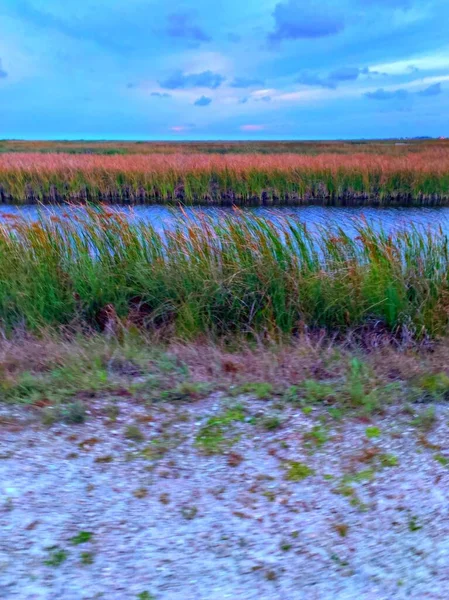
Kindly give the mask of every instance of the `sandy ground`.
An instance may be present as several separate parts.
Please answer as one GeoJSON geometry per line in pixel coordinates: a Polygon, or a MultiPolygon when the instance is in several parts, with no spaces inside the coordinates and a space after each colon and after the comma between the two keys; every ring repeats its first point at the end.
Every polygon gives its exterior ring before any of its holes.
{"type": "Polygon", "coordinates": [[[162,403],[144,406],[124,398],[112,406],[109,399],[93,401],[86,424],[45,426],[31,409],[3,405],[0,409],[0,599],[95,599],[213,600],[236,599],[246,600],[447,599],[449,595],[449,466],[449,406],[436,404],[436,422],[427,428],[401,407],[390,407],[384,415],[368,418],[345,414],[337,420],[319,407],[308,413],[292,405],[243,397],[230,399],[216,395],[194,403],[162,403]]]}

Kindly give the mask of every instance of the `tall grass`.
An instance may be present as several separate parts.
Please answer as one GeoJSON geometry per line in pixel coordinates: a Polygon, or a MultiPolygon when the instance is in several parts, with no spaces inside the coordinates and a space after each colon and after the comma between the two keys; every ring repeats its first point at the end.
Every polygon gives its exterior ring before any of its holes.
{"type": "Polygon", "coordinates": [[[351,239],[342,228],[328,227],[313,235],[297,220],[271,222],[263,218],[237,213],[215,222],[205,217],[195,221],[184,219],[175,230],[158,233],[150,224],[129,222],[124,216],[106,209],[87,208],[74,218],[41,217],[40,221],[31,224],[18,219],[0,228],[0,320],[6,332],[18,326],[33,330],[46,326],[69,325],[102,327],[120,322],[151,328],[161,327],[175,335],[189,338],[203,333],[215,336],[237,334],[292,335],[304,329],[324,328],[330,331],[343,331],[368,324],[393,332],[405,330],[417,337],[447,333],[449,309],[448,269],[449,265],[448,238],[442,234],[411,230],[391,236],[376,232],[364,221],[356,223],[357,235],[351,239]]]}
{"type": "Polygon", "coordinates": [[[393,155],[361,153],[353,154],[322,153],[316,156],[293,154],[188,154],[182,153],[102,156],[94,155],[12,153],[0,154],[0,200],[4,202],[55,202],[67,200],[135,203],[144,202],[175,202],[217,204],[247,204],[300,203],[316,202],[326,204],[449,204],[449,148],[436,146],[412,153],[393,155]]]}

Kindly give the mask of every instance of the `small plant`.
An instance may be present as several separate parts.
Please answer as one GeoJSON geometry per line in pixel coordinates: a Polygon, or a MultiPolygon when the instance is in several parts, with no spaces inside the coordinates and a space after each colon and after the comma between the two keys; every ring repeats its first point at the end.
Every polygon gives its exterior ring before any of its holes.
{"type": "Polygon", "coordinates": [[[444,373],[436,373],[432,374],[423,375],[418,381],[418,385],[420,389],[424,391],[427,395],[436,400],[441,399],[449,395],[449,376],[444,373]]]}
{"type": "Polygon", "coordinates": [[[143,591],[137,595],[137,600],[156,600],[154,596],[147,591],[143,591]]]}
{"type": "Polygon", "coordinates": [[[58,567],[64,562],[65,562],[68,556],[67,552],[58,546],[53,546],[46,549],[49,551],[49,556],[44,562],[45,565],[53,567],[58,567]]]}
{"type": "Polygon", "coordinates": [[[243,384],[237,387],[234,391],[235,395],[246,394],[253,395],[260,400],[264,400],[272,398],[274,394],[274,388],[272,384],[268,383],[259,383],[249,383],[243,384]]]}
{"type": "Polygon", "coordinates": [[[296,461],[292,461],[287,464],[287,471],[285,477],[286,480],[293,481],[300,481],[314,474],[316,472],[304,464],[296,461]]]}
{"type": "Polygon", "coordinates": [[[380,462],[383,468],[384,467],[393,467],[398,466],[399,462],[397,457],[391,454],[385,453],[387,454],[380,454],[379,457],[380,462]]]}
{"type": "Polygon", "coordinates": [[[412,420],[411,424],[416,427],[421,429],[425,431],[430,431],[435,425],[437,421],[436,413],[435,412],[435,408],[432,406],[426,409],[416,416],[416,418],[412,420]]]}
{"type": "Polygon", "coordinates": [[[126,438],[131,440],[135,442],[142,442],[145,440],[145,436],[137,425],[128,425],[125,430],[124,434],[126,438]]]}
{"type": "Polygon", "coordinates": [[[78,401],[71,402],[61,408],[61,414],[62,418],[66,423],[73,424],[81,424],[85,422],[86,418],[86,408],[83,402],[78,400],[78,401]]]}
{"type": "Polygon", "coordinates": [[[236,422],[241,422],[245,420],[245,413],[242,405],[239,404],[228,409],[221,415],[209,418],[205,425],[201,428],[196,437],[196,445],[202,449],[205,453],[212,454],[220,452],[227,446],[232,445],[232,439],[227,438],[226,434],[229,430],[232,424],[236,422]]]}
{"type": "Polygon", "coordinates": [[[422,530],[422,525],[419,524],[418,519],[416,516],[411,516],[408,523],[408,527],[411,532],[415,532],[420,530],[421,528],[422,530]]]}
{"type": "Polygon", "coordinates": [[[92,538],[93,534],[92,532],[85,531],[81,531],[76,535],[69,540],[71,544],[76,545],[77,545],[89,542],[92,538]]]}
{"type": "Polygon", "coordinates": [[[314,425],[310,431],[305,433],[303,437],[306,442],[314,444],[315,446],[320,447],[326,443],[328,439],[328,434],[327,429],[320,425],[314,425]]]}
{"type": "Polygon", "coordinates": [[[445,466],[445,467],[449,465],[449,458],[446,457],[440,454],[435,454],[433,458],[443,466],[445,466]]]}
{"type": "Polygon", "coordinates": [[[335,529],[337,533],[338,533],[340,537],[345,538],[347,535],[349,530],[349,526],[346,524],[342,523],[338,523],[335,525],[335,529]]]}
{"type": "Polygon", "coordinates": [[[378,427],[372,426],[371,427],[367,427],[365,431],[365,434],[368,439],[377,438],[375,437],[380,437],[381,433],[381,431],[378,427]]]}
{"type": "Polygon", "coordinates": [[[81,562],[84,565],[89,565],[93,564],[94,560],[94,554],[90,552],[82,552],[80,556],[81,562]]]}
{"type": "Polygon", "coordinates": [[[304,383],[304,398],[306,403],[311,404],[318,403],[326,401],[335,399],[335,388],[328,384],[315,380],[306,380],[304,383]]]}
{"type": "Polygon", "coordinates": [[[292,547],[292,544],[287,542],[282,542],[280,545],[280,549],[284,552],[288,552],[292,547]]]}
{"type": "Polygon", "coordinates": [[[272,416],[267,416],[263,418],[261,423],[264,428],[268,431],[272,431],[277,429],[281,427],[282,423],[282,422],[281,418],[275,415],[270,415],[272,416]]]}

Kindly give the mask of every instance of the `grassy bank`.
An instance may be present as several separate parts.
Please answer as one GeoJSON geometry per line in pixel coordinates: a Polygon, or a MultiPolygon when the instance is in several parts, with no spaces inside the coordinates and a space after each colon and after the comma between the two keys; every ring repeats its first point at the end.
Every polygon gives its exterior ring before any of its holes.
{"type": "Polygon", "coordinates": [[[117,333],[130,327],[156,331],[167,337],[193,338],[203,334],[214,337],[244,336],[287,337],[321,329],[340,335],[355,329],[374,331],[381,335],[420,339],[447,334],[449,307],[449,250],[447,236],[414,230],[399,232],[393,237],[375,231],[362,221],[358,223],[355,238],[335,227],[324,228],[312,235],[299,221],[270,221],[237,213],[215,222],[206,218],[196,222],[185,220],[175,231],[159,233],[147,223],[131,223],[123,215],[103,209],[86,209],[67,218],[43,217],[36,224],[14,219],[0,228],[0,319],[5,332],[18,328],[34,330],[49,326],[91,327],[117,333]]]}
{"type": "Polygon", "coordinates": [[[449,201],[449,153],[446,146],[426,146],[420,151],[378,152],[339,153],[326,151],[313,155],[286,153],[262,154],[196,154],[180,152],[173,153],[133,154],[120,156],[35,153],[0,153],[0,202],[31,202],[94,201],[128,203],[178,203],[258,205],[320,203],[324,204],[401,205],[447,205],[449,201]]]}

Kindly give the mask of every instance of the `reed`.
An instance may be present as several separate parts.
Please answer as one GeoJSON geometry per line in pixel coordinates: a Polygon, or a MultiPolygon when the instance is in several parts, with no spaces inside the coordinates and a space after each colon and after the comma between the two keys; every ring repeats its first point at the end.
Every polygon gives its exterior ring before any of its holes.
{"type": "Polygon", "coordinates": [[[19,153],[0,153],[0,200],[4,202],[30,202],[95,201],[114,203],[141,203],[148,202],[252,205],[250,204],[300,204],[304,203],[383,205],[449,205],[449,150],[444,146],[428,147],[420,152],[411,152],[394,155],[362,153],[342,154],[325,152],[314,156],[288,153],[268,154],[197,154],[175,153],[170,154],[88,155],[19,153]]]}
{"type": "Polygon", "coordinates": [[[184,218],[175,230],[159,233],[147,223],[132,223],[119,213],[100,207],[81,210],[69,219],[43,216],[35,224],[13,219],[0,227],[0,319],[5,332],[21,326],[34,331],[46,326],[86,326],[99,328],[135,325],[151,329],[160,328],[173,335],[189,338],[202,334],[214,336],[249,335],[290,336],[304,330],[324,329],[330,332],[342,332],[359,327],[372,327],[397,334],[402,332],[417,338],[447,334],[449,309],[449,260],[448,239],[444,234],[413,229],[390,236],[373,230],[365,221],[356,222],[357,235],[351,238],[341,228],[330,226],[312,234],[297,220],[271,222],[263,218],[236,213],[216,221],[204,217],[194,221],[184,218]]]}

